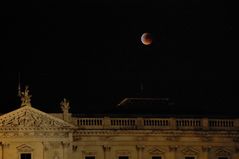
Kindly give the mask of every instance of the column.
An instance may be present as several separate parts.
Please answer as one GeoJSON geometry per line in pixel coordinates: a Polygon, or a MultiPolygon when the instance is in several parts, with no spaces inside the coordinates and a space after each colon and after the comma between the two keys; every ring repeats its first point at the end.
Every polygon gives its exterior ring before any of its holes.
{"type": "Polygon", "coordinates": [[[136,145],[137,152],[138,156],[138,159],[143,159],[143,153],[145,146],[143,145],[136,145]]]}
{"type": "Polygon", "coordinates": [[[42,142],[43,146],[43,159],[47,159],[47,152],[50,147],[49,143],[45,142],[42,142]]]}
{"type": "Polygon", "coordinates": [[[179,146],[169,146],[169,149],[170,155],[169,159],[176,159],[176,155],[178,147],[179,146]]]}
{"type": "Polygon", "coordinates": [[[2,159],[6,158],[5,155],[4,150],[5,152],[5,149],[9,147],[10,144],[4,142],[4,143],[1,144],[2,146],[1,145],[2,149],[2,159]]]}
{"type": "Polygon", "coordinates": [[[108,145],[103,145],[104,155],[104,159],[110,159],[110,153],[111,147],[108,145]]]}
{"type": "Polygon", "coordinates": [[[202,146],[203,158],[204,159],[208,159],[209,157],[209,152],[211,149],[211,147],[209,146],[202,146]]]}
{"type": "Polygon", "coordinates": [[[62,141],[61,144],[62,144],[63,152],[63,159],[68,159],[68,149],[70,145],[70,144],[71,143],[67,142],[62,141]]]}
{"type": "Polygon", "coordinates": [[[0,159],[3,159],[3,152],[2,154],[3,150],[2,152],[3,149],[2,142],[0,142],[0,159]]]}
{"type": "Polygon", "coordinates": [[[232,159],[238,159],[239,157],[239,145],[236,145],[235,148],[235,152],[232,156],[232,159]]]}

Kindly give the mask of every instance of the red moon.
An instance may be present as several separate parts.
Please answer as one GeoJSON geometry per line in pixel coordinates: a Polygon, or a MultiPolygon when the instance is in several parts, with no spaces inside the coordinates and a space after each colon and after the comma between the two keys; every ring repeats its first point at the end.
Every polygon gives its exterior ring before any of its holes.
{"type": "Polygon", "coordinates": [[[145,45],[149,45],[153,42],[152,37],[150,33],[144,33],[141,37],[141,42],[145,45]]]}

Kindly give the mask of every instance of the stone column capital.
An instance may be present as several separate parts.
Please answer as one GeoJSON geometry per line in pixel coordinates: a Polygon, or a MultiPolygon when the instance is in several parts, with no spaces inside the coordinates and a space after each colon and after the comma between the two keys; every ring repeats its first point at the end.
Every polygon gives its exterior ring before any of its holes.
{"type": "Polygon", "coordinates": [[[179,146],[177,145],[170,145],[169,147],[169,151],[171,152],[173,152],[171,151],[176,152],[179,146]]]}
{"type": "Polygon", "coordinates": [[[136,149],[139,151],[143,151],[145,147],[144,145],[136,145],[136,149]]]}
{"type": "Polygon", "coordinates": [[[70,142],[64,141],[61,142],[61,143],[63,147],[64,148],[68,148],[70,146],[70,142]]]}
{"type": "Polygon", "coordinates": [[[205,152],[209,152],[211,150],[211,146],[202,146],[202,151],[205,152]]]}
{"type": "Polygon", "coordinates": [[[5,142],[3,143],[2,144],[3,148],[9,148],[10,144],[5,142]]]}
{"type": "Polygon", "coordinates": [[[43,146],[43,149],[46,151],[48,151],[50,147],[50,144],[47,142],[42,142],[43,146]]]}
{"type": "Polygon", "coordinates": [[[72,145],[72,150],[73,152],[77,151],[78,147],[77,145],[72,145]]]}
{"type": "Polygon", "coordinates": [[[110,151],[111,150],[111,146],[109,145],[103,145],[104,152],[105,151],[110,151]]]}

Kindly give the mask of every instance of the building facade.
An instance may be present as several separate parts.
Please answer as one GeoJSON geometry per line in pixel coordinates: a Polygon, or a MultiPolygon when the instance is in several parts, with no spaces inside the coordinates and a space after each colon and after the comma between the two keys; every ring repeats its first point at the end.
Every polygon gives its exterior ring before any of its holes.
{"type": "Polygon", "coordinates": [[[76,117],[69,112],[69,102],[64,99],[61,103],[62,113],[45,113],[33,107],[30,101],[30,96],[27,89],[22,94],[21,98],[22,102],[21,107],[13,111],[0,116],[0,159],[239,159],[239,119],[233,118],[224,119],[208,118],[170,118],[148,117],[112,117],[108,116],[98,117],[76,117]]]}

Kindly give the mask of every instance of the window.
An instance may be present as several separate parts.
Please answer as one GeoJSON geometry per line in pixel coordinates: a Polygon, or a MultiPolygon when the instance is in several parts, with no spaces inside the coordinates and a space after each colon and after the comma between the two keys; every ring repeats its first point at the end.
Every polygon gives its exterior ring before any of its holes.
{"type": "Polygon", "coordinates": [[[152,159],[162,159],[161,156],[152,156],[152,159]]]}
{"type": "Polygon", "coordinates": [[[19,159],[31,159],[31,153],[21,153],[21,158],[19,159]]]}
{"type": "Polygon", "coordinates": [[[185,157],[185,159],[195,159],[195,157],[185,157]]]}
{"type": "Polygon", "coordinates": [[[117,159],[129,159],[129,157],[127,156],[119,156],[119,158],[117,159]]]}
{"type": "Polygon", "coordinates": [[[95,159],[95,156],[86,156],[85,159],[95,159]]]}

